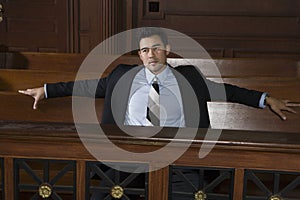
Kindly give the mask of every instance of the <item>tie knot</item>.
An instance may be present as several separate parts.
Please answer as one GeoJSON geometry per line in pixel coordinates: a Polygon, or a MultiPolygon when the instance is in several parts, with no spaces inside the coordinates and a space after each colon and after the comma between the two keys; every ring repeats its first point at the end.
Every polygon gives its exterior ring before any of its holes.
{"type": "Polygon", "coordinates": [[[153,79],[152,87],[153,87],[158,94],[159,94],[159,87],[158,82],[158,78],[155,76],[153,79]]]}

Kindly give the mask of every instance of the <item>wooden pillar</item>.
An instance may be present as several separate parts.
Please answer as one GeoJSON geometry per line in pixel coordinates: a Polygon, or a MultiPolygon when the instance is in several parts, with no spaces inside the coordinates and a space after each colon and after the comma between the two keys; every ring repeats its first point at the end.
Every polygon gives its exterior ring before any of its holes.
{"type": "Polygon", "coordinates": [[[4,193],[5,199],[14,199],[14,171],[13,158],[9,157],[5,157],[4,160],[4,193]]]}
{"type": "MultiPolygon", "coordinates": [[[[126,29],[126,24],[128,20],[127,13],[132,12],[126,10],[127,6],[127,2],[123,0],[90,0],[88,1],[84,0],[80,0],[80,24],[79,28],[80,48],[80,53],[89,53],[93,48],[106,39],[126,29]]],[[[111,45],[105,48],[110,50],[111,45]]]]}
{"type": "MultiPolygon", "coordinates": [[[[102,0],[101,3],[100,16],[101,22],[100,20],[101,28],[100,26],[101,41],[103,41],[126,29],[126,23],[128,19],[124,16],[126,16],[126,10],[123,9],[126,8],[126,3],[125,1],[115,0],[102,0]]],[[[108,42],[105,48],[105,52],[109,54],[112,53],[116,53],[116,48],[121,44],[117,44],[114,40],[109,43],[108,42]]]]}
{"type": "Polygon", "coordinates": [[[160,169],[149,173],[149,185],[148,189],[149,189],[148,199],[151,200],[158,200],[156,199],[163,200],[168,200],[168,190],[169,172],[169,167],[165,167],[165,168],[160,169]]]}
{"type": "Polygon", "coordinates": [[[76,199],[85,199],[85,188],[86,183],[85,178],[85,171],[86,173],[85,166],[85,161],[83,160],[77,160],[76,167],[76,199]]]}
{"type": "Polygon", "coordinates": [[[243,199],[243,194],[244,178],[244,169],[238,168],[236,170],[235,168],[234,184],[234,191],[233,200],[239,200],[243,199]]]}

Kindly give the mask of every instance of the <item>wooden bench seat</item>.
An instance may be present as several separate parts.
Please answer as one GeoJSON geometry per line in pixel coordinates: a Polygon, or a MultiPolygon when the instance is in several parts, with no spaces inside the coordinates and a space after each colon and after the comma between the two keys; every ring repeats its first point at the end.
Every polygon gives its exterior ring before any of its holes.
{"type": "MultiPolygon", "coordinates": [[[[26,69],[4,69],[0,70],[0,101],[4,108],[1,111],[1,120],[16,120],[53,122],[57,121],[66,122],[73,122],[72,111],[72,99],[68,98],[50,99],[46,101],[42,101],[38,110],[32,110],[33,98],[16,93],[17,90],[42,86],[46,82],[73,81],[76,76],[77,70],[85,56],[80,54],[70,54],[25,53],[29,61],[29,67],[26,69]]],[[[269,92],[270,95],[284,99],[288,99],[299,105],[300,100],[300,96],[298,92],[300,89],[299,69],[300,67],[299,62],[293,60],[277,59],[273,60],[251,59],[216,60],[196,59],[187,59],[171,58],[167,61],[174,66],[184,64],[191,64],[199,66],[204,75],[209,79],[218,82],[223,82],[251,89],[269,92]],[[215,71],[214,62],[222,74],[222,80],[218,76],[219,71],[215,71]]],[[[208,104],[212,127],[219,129],[223,128],[228,129],[260,130],[298,132],[299,130],[299,115],[288,114],[288,121],[284,122],[268,110],[256,109],[241,105],[221,102],[212,102],[208,104]],[[220,118],[222,111],[227,106],[227,116],[224,124],[220,124],[220,118]]],[[[136,63],[140,60],[135,56],[122,56],[113,63],[107,71],[105,75],[119,63],[136,63]]],[[[102,107],[103,101],[101,98],[96,101],[98,119],[101,120],[102,107]]],[[[101,76],[94,72],[82,74],[80,79],[93,78],[101,76]]],[[[93,122],[87,117],[85,122],[93,122]]],[[[84,112],[85,108],[79,108],[84,112]]]]}
{"type": "MultiPolygon", "coordinates": [[[[271,131],[299,132],[300,128],[300,115],[298,114],[287,113],[288,121],[282,121],[268,109],[261,109],[251,108],[243,105],[230,103],[218,102],[208,102],[208,107],[212,128],[219,129],[250,130],[271,131]],[[226,117],[224,120],[224,109],[226,109],[226,117]]],[[[26,121],[49,122],[60,122],[73,123],[72,106],[72,98],[70,97],[50,99],[41,102],[37,110],[32,110],[33,98],[19,94],[15,92],[0,92],[0,102],[2,109],[0,109],[0,120],[2,121],[6,120],[11,121],[26,121]]],[[[96,109],[99,122],[100,121],[103,108],[103,99],[96,99],[96,109]]],[[[83,123],[97,123],[87,114],[84,106],[77,108],[82,112],[85,117],[83,123]]],[[[89,99],[84,98],[85,104],[87,100],[92,103],[93,99],[89,99]]],[[[297,112],[300,113],[300,107],[294,107],[297,112]]],[[[78,96],[77,100],[82,100],[84,99],[78,96]]]]}
{"type": "MultiPolygon", "coordinates": [[[[76,73],[74,72],[67,72],[61,73],[49,71],[33,70],[27,70],[5,69],[1,69],[0,72],[0,91],[17,91],[20,89],[24,89],[43,86],[44,83],[50,83],[64,81],[74,81],[76,78],[76,73]]],[[[90,79],[97,78],[100,76],[94,73],[83,73],[85,74],[80,74],[80,77],[78,76],[79,79],[90,79]]]]}
{"type": "MultiPolygon", "coordinates": [[[[258,109],[239,104],[219,102],[209,102],[208,105],[209,114],[212,128],[219,129],[245,130],[259,131],[282,132],[290,132],[299,133],[300,127],[300,115],[298,114],[286,113],[288,119],[285,121],[282,120],[268,109],[258,109]],[[224,113],[226,114],[224,119],[224,113]]],[[[300,111],[300,107],[293,107],[299,114],[300,111]]]]}
{"type": "MultiPolygon", "coordinates": [[[[221,78],[223,79],[208,76],[207,78],[214,81],[227,83],[236,85],[238,86],[256,90],[269,92],[271,95],[282,98],[287,99],[294,101],[300,101],[300,95],[295,91],[299,91],[300,87],[300,78],[296,77],[239,77],[221,78]]],[[[71,72],[67,72],[61,73],[36,70],[6,70],[2,69],[0,72],[0,91],[16,91],[22,89],[37,87],[43,86],[44,83],[48,83],[64,81],[74,81],[76,77],[76,73],[71,72]]],[[[79,79],[87,79],[98,78],[99,75],[95,73],[85,73],[80,75],[79,79]]]]}
{"type": "Polygon", "coordinates": [[[219,78],[208,78],[213,81],[227,83],[250,89],[267,92],[271,95],[278,98],[286,99],[297,102],[300,102],[300,96],[298,92],[296,92],[300,90],[300,78],[272,77],[246,77],[248,78],[242,77],[244,78],[222,78],[222,80],[219,78]]]}
{"type": "MultiPolygon", "coordinates": [[[[33,110],[33,98],[28,96],[22,95],[16,92],[0,92],[0,102],[1,106],[0,113],[0,120],[3,121],[7,120],[18,121],[25,121],[48,122],[58,122],[73,123],[72,104],[72,98],[70,97],[49,99],[46,101],[41,101],[37,110],[33,110]]],[[[96,99],[96,109],[100,121],[103,108],[103,99],[96,99]]],[[[98,122],[93,122],[91,118],[90,119],[88,114],[83,123],[96,123],[98,122]]],[[[79,108],[84,114],[85,110],[84,106],[81,108],[79,108]]],[[[78,97],[79,101],[82,98],[78,97]]]]}
{"type": "MultiPolygon", "coordinates": [[[[75,54],[63,53],[46,53],[24,52],[18,53],[7,53],[7,58],[6,60],[7,64],[2,66],[0,64],[0,69],[19,69],[40,70],[61,72],[77,72],[83,62],[87,56],[86,54],[79,54],[73,53],[75,54]],[[21,59],[22,61],[17,61],[21,59]],[[25,62],[22,60],[27,60],[25,62]]],[[[117,57],[117,56],[106,55],[105,57],[110,60],[115,60],[111,63],[111,67],[115,66],[119,64],[142,64],[138,56],[129,55],[117,57]]],[[[101,66],[101,59],[100,62],[91,62],[96,66],[101,68],[106,68],[106,66],[101,66]]]]}
{"type": "MultiPolygon", "coordinates": [[[[224,77],[243,77],[247,76],[264,77],[272,76],[287,77],[300,77],[300,61],[287,59],[252,59],[254,58],[246,59],[204,59],[196,58],[194,59],[168,58],[168,63],[174,66],[191,64],[199,67],[204,75],[210,77],[218,77],[220,73],[224,77]],[[218,68],[219,73],[214,70],[215,64],[218,68]]],[[[63,72],[77,72],[83,61],[87,58],[86,54],[51,53],[50,53],[19,52],[17,56],[14,56],[13,53],[9,53],[11,62],[10,67],[0,66],[0,68],[13,69],[20,69],[39,70],[63,72]],[[22,62],[17,62],[20,56],[27,61],[24,66],[20,66],[22,62]]],[[[113,67],[119,64],[142,64],[137,55],[124,55],[119,57],[111,63],[107,72],[111,71],[113,67]]],[[[92,62],[98,67],[107,67],[105,66],[101,66],[101,59],[98,63],[92,62]]],[[[106,55],[105,57],[111,58],[111,55],[106,55]]]]}
{"type": "Polygon", "coordinates": [[[221,77],[225,78],[234,77],[296,77],[300,78],[300,62],[294,60],[280,59],[268,59],[270,60],[262,59],[208,59],[187,59],[169,58],[167,62],[173,66],[182,65],[192,65],[197,66],[206,77],[221,77]]]}

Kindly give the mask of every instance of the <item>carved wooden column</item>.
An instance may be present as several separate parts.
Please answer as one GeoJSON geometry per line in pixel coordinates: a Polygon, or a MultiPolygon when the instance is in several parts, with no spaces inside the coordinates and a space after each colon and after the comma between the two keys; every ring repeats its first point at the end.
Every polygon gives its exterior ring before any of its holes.
{"type": "Polygon", "coordinates": [[[126,23],[127,19],[126,14],[126,8],[127,2],[124,0],[92,0],[88,1],[82,0],[80,2],[80,28],[79,32],[80,38],[80,52],[87,53],[91,50],[101,42],[110,37],[126,29],[126,23]]]}

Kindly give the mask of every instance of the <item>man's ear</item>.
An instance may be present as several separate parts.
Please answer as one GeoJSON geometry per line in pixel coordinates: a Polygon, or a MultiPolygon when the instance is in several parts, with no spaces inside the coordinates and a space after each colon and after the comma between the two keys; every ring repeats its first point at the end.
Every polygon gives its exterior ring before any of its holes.
{"type": "Polygon", "coordinates": [[[168,43],[166,46],[166,55],[169,55],[171,48],[171,47],[168,43]]]}

